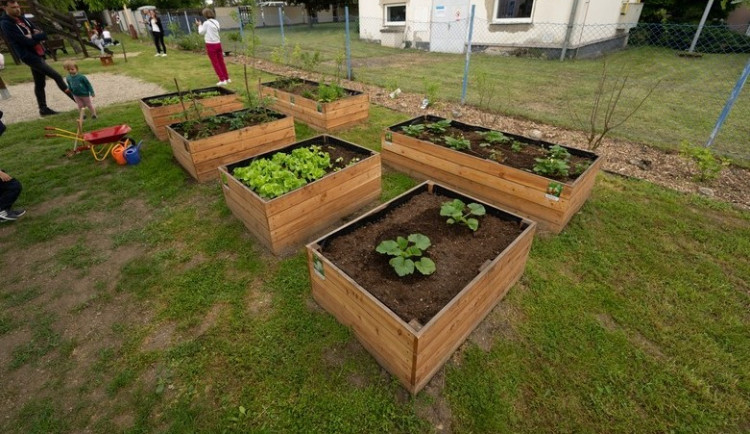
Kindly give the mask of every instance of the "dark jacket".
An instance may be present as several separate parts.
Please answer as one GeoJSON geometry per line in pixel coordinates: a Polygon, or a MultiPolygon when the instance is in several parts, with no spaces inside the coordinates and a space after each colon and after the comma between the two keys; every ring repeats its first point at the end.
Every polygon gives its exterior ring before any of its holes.
{"type": "Polygon", "coordinates": [[[13,49],[21,61],[25,61],[33,56],[38,57],[43,57],[43,55],[38,54],[35,47],[48,37],[45,32],[33,34],[33,30],[38,28],[29,21],[23,17],[18,18],[24,22],[29,30],[18,24],[16,19],[4,13],[0,20],[0,28],[13,49]],[[25,36],[31,32],[32,38],[25,36]]]}
{"type": "MultiPolygon", "coordinates": [[[[162,35],[164,35],[164,28],[162,24],[162,22],[159,16],[155,16],[156,22],[156,24],[158,28],[162,35]]],[[[151,16],[147,18],[148,27],[149,31],[153,31],[151,25],[151,16]]]]}

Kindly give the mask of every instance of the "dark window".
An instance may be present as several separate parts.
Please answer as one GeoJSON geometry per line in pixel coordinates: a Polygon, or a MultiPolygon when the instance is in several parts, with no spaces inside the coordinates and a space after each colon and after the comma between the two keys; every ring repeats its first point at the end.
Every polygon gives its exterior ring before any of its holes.
{"type": "Polygon", "coordinates": [[[534,0],[498,0],[496,19],[523,18],[530,18],[531,16],[534,0]]]}
{"type": "Polygon", "coordinates": [[[386,6],[386,22],[393,23],[397,22],[401,23],[406,21],[406,5],[395,5],[393,6],[386,6]]]}

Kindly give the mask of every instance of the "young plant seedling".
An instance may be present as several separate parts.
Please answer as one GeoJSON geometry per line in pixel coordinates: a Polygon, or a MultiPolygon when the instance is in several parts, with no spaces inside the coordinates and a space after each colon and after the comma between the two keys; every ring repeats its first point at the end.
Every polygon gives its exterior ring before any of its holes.
{"type": "Polygon", "coordinates": [[[511,150],[515,153],[520,152],[523,148],[523,143],[517,141],[513,141],[511,145],[511,150]]]}
{"type": "Polygon", "coordinates": [[[413,125],[409,125],[401,127],[402,131],[406,134],[413,137],[417,137],[423,132],[425,128],[424,124],[417,124],[413,125]]]}
{"type": "Polygon", "coordinates": [[[435,134],[441,134],[446,132],[447,128],[451,126],[451,121],[444,119],[433,123],[425,124],[425,127],[431,132],[435,134]]]}
{"type": "Polygon", "coordinates": [[[445,136],[443,139],[448,147],[458,151],[471,149],[471,144],[470,140],[465,138],[462,136],[456,138],[449,136],[445,136]]]}
{"type": "Polygon", "coordinates": [[[458,223],[466,226],[473,231],[477,230],[479,226],[479,220],[471,216],[479,217],[485,215],[486,211],[483,205],[475,203],[471,203],[467,205],[459,199],[455,199],[452,201],[445,202],[441,205],[440,216],[449,217],[446,222],[449,224],[453,224],[458,223]]]}
{"type": "Polygon", "coordinates": [[[502,133],[497,131],[489,130],[491,131],[476,131],[477,134],[483,137],[484,140],[489,144],[504,144],[509,142],[513,140],[502,133]]]}
{"type": "Polygon", "coordinates": [[[424,251],[432,245],[427,235],[417,234],[409,234],[407,239],[399,235],[396,240],[386,240],[382,242],[376,247],[376,251],[382,254],[386,254],[394,257],[389,260],[389,264],[393,267],[397,274],[401,277],[414,273],[415,267],[422,275],[430,275],[436,271],[435,263],[430,259],[422,256],[424,251]]]}

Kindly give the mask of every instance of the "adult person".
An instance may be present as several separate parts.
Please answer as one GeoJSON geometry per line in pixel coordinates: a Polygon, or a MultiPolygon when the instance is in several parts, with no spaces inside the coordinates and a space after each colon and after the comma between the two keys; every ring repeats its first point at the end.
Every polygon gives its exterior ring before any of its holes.
{"type": "Polygon", "coordinates": [[[30,67],[34,81],[34,90],[39,110],[41,116],[53,115],[58,113],[47,106],[45,87],[46,83],[46,77],[52,78],[60,89],[73,101],[73,96],[62,76],[45,62],[45,50],[40,41],[47,39],[46,33],[37,28],[22,15],[20,6],[17,0],[0,0],[0,4],[6,12],[0,19],[0,27],[11,47],[23,63],[30,67]]]}
{"type": "Polygon", "coordinates": [[[201,11],[206,21],[202,23],[197,18],[195,22],[198,27],[198,33],[205,36],[204,38],[207,54],[212,64],[213,68],[219,79],[217,86],[225,85],[231,83],[223,56],[223,51],[220,39],[220,24],[215,18],[215,14],[212,9],[206,8],[201,11]]]}
{"type": "MultiPolygon", "coordinates": [[[[26,211],[22,209],[17,209],[15,210],[11,208],[20,194],[22,187],[19,181],[18,181],[11,176],[0,169],[0,223],[15,221],[26,213],[26,211]]],[[[1,120],[4,112],[0,111],[0,137],[4,133],[6,128],[1,120]]]]}
{"type": "Polygon", "coordinates": [[[164,29],[160,17],[155,9],[151,9],[149,12],[150,17],[148,21],[152,34],[154,42],[157,52],[155,56],[160,56],[164,57],[167,56],[165,43],[164,42],[164,29]]]}

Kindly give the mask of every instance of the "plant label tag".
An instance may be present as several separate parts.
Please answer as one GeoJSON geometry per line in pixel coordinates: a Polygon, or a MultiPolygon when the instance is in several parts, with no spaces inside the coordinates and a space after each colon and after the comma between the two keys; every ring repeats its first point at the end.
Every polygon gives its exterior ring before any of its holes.
{"type": "Polygon", "coordinates": [[[387,145],[391,145],[392,143],[392,134],[390,131],[386,131],[384,135],[385,144],[387,145]]]}
{"type": "Polygon", "coordinates": [[[315,272],[321,279],[325,280],[325,273],[323,264],[319,257],[317,255],[313,255],[313,268],[315,272]]]}
{"type": "Polygon", "coordinates": [[[555,182],[550,182],[547,189],[545,196],[548,200],[559,201],[563,189],[563,185],[559,183],[555,182]]]}

